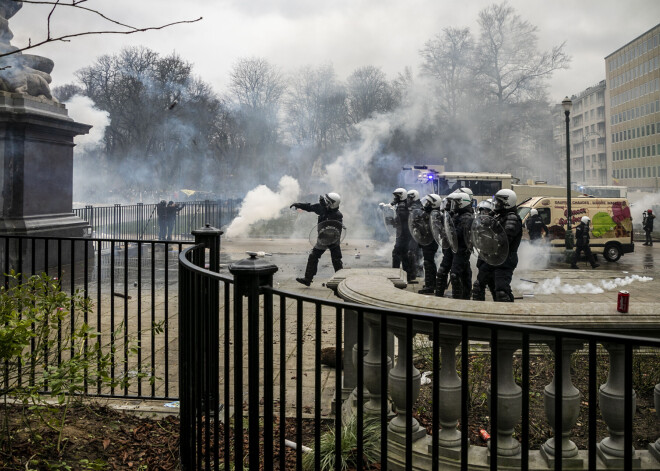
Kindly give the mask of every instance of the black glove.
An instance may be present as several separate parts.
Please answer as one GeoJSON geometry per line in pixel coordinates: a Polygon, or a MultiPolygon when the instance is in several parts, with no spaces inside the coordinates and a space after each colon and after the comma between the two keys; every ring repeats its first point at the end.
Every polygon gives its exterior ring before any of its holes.
{"type": "Polygon", "coordinates": [[[292,208],[298,209],[299,203],[292,203],[294,204],[290,205],[290,209],[294,209],[292,208]]]}

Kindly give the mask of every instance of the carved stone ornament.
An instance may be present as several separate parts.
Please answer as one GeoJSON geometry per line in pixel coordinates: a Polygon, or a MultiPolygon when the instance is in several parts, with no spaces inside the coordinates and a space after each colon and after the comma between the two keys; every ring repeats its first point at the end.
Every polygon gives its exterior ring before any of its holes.
{"type": "MultiPolygon", "coordinates": [[[[52,80],[50,74],[54,66],[53,61],[45,57],[18,52],[7,56],[0,57],[0,91],[17,93],[54,100],[51,94],[49,86],[52,80]]],[[[10,0],[0,0],[0,54],[11,52],[18,49],[10,44],[13,35],[8,25],[8,20],[18,12],[23,6],[22,2],[10,0]]]]}

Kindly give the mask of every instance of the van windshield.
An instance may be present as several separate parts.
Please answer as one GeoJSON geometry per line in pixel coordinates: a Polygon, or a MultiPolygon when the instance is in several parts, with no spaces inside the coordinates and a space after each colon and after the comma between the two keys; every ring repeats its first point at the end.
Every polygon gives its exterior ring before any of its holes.
{"type": "Polygon", "coordinates": [[[519,216],[521,219],[521,220],[525,218],[531,209],[532,208],[526,207],[519,207],[517,211],[519,216]]]}

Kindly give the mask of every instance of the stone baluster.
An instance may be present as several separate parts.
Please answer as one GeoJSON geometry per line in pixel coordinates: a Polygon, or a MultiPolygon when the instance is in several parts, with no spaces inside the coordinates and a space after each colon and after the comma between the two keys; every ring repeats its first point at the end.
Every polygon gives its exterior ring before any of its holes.
{"type": "MultiPolygon", "coordinates": [[[[369,400],[365,405],[365,412],[370,414],[379,415],[381,412],[382,393],[381,388],[381,356],[382,348],[387,346],[381,345],[381,327],[380,316],[376,317],[366,316],[365,320],[369,331],[369,337],[368,352],[364,358],[364,384],[366,389],[369,393],[369,400]]],[[[384,374],[387,374],[391,366],[391,359],[387,356],[387,367],[384,374]]],[[[388,413],[390,409],[388,403],[388,413]]]]}
{"type": "MultiPolygon", "coordinates": [[[[570,432],[579,417],[580,407],[580,391],[573,385],[570,374],[570,367],[571,355],[583,346],[582,343],[563,341],[562,346],[562,384],[561,388],[562,400],[562,419],[561,442],[562,462],[565,467],[582,467],[584,459],[577,458],[578,449],[574,442],[569,439],[570,432]]],[[[544,391],[545,413],[550,425],[554,429],[556,416],[555,411],[556,378],[553,377],[552,382],[546,386],[544,391]]],[[[541,446],[541,453],[548,463],[549,467],[553,468],[556,457],[555,441],[558,434],[555,430],[554,435],[541,446]]],[[[551,347],[555,355],[559,354],[556,349],[556,345],[552,342],[551,347]]]]}
{"type": "MultiPolygon", "coordinates": [[[[521,420],[522,396],[522,388],[515,381],[513,373],[513,354],[519,347],[519,342],[500,339],[497,346],[498,361],[497,366],[498,401],[497,406],[497,436],[498,464],[515,466],[520,461],[520,443],[513,438],[514,428],[521,420]],[[504,461],[501,457],[508,459],[504,461]]],[[[489,389],[489,408],[492,416],[492,402],[489,389]]]]}
{"type": "MultiPolygon", "coordinates": [[[[602,416],[607,425],[609,436],[603,439],[597,446],[599,456],[608,467],[619,467],[623,465],[624,451],[624,433],[625,371],[624,367],[625,349],[622,344],[603,344],[609,355],[609,370],[607,382],[599,387],[599,403],[602,416]]],[[[633,447],[633,465],[638,468],[640,461],[633,447]]],[[[633,389],[633,414],[636,407],[636,394],[633,389]]]]}
{"type": "Polygon", "coordinates": [[[441,336],[439,340],[441,351],[441,368],[438,380],[439,380],[439,422],[442,428],[439,433],[438,438],[438,442],[441,447],[450,448],[460,447],[461,443],[461,435],[457,428],[461,413],[461,379],[457,373],[456,362],[456,349],[461,341],[460,337],[454,336],[441,336]]]}
{"type": "MultiPolygon", "coordinates": [[[[397,327],[393,326],[392,330],[397,339],[397,349],[398,355],[396,363],[389,373],[389,381],[392,401],[396,409],[397,414],[390,422],[388,431],[393,432],[392,439],[405,444],[406,424],[408,419],[408,415],[412,412],[406,409],[406,365],[408,356],[412,354],[407,348],[407,335],[414,335],[411,333],[407,332],[405,326],[397,327]]],[[[413,396],[410,404],[414,404],[419,396],[421,383],[421,374],[413,365],[412,370],[412,380],[413,396]]],[[[413,441],[420,439],[426,436],[425,430],[420,427],[418,422],[413,416],[412,421],[412,437],[413,441]]]]}
{"type": "MultiPolygon", "coordinates": [[[[654,403],[656,411],[656,417],[660,422],[660,383],[655,385],[654,392],[654,403]]],[[[660,437],[656,441],[648,446],[649,451],[654,458],[660,463],[660,437]]]]}

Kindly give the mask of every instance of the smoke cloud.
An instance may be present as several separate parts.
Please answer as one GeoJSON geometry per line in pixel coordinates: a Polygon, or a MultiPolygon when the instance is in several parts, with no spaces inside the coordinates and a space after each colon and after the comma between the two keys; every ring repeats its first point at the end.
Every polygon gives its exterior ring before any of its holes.
{"type": "Polygon", "coordinates": [[[631,284],[634,282],[645,282],[652,281],[654,278],[636,275],[631,275],[624,278],[617,278],[613,280],[600,280],[594,283],[590,282],[583,284],[570,284],[562,282],[559,276],[551,279],[547,279],[537,284],[530,283],[524,281],[516,284],[515,288],[519,290],[537,295],[566,294],[600,294],[606,291],[612,291],[631,284]]]}
{"type": "Polygon", "coordinates": [[[78,95],[74,95],[66,104],[70,117],[76,121],[84,124],[93,125],[89,133],[85,135],[76,136],[74,140],[77,146],[75,151],[80,152],[100,145],[104,136],[105,128],[110,124],[109,113],[95,108],[93,102],[90,98],[78,95]]]}
{"type": "Polygon", "coordinates": [[[297,180],[290,176],[286,175],[280,179],[277,192],[273,191],[265,185],[260,185],[248,192],[244,198],[237,217],[231,223],[227,228],[226,233],[228,237],[246,237],[251,225],[259,221],[271,220],[279,217],[281,211],[293,203],[298,197],[300,193],[300,187],[297,180]]]}

